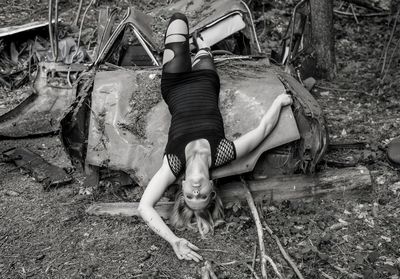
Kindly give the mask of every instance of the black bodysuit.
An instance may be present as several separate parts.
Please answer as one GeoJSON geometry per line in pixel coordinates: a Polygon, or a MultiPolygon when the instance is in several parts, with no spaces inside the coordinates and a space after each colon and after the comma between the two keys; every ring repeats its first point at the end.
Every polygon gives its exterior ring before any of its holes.
{"type": "Polygon", "coordinates": [[[200,70],[180,73],[167,73],[163,72],[161,83],[161,88],[163,99],[167,104],[172,117],[168,136],[168,140],[165,152],[171,170],[177,178],[185,168],[186,161],[185,156],[185,147],[190,142],[199,139],[207,139],[211,148],[212,163],[211,168],[221,166],[230,162],[236,158],[236,151],[233,142],[225,139],[224,127],[222,117],[218,106],[219,98],[220,83],[218,74],[212,70],[200,70]]]}

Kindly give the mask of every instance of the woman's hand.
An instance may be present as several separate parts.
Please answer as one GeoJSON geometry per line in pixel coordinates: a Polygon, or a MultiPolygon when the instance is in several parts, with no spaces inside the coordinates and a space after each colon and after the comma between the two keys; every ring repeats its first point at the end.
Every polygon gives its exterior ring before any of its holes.
{"type": "Polygon", "coordinates": [[[177,256],[180,260],[184,259],[187,260],[193,260],[197,262],[203,260],[202,256],[195,252],[199,250],[199,248],[183,238],[180,238],[175,241],[171,243],[173,249],[177,256]]]}
{"type": "Polygon", "coordinates": [[[276,99],[280,104],[283,108],[283,106],[291,105],[292,103],[292,97],[288,94],[284,93],[286,94],[282,94],[276,97],[276,99]]]}

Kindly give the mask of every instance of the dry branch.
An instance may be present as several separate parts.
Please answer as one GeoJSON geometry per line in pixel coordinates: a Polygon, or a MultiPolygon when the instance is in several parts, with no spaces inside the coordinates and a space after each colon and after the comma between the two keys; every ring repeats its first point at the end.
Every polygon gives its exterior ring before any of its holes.
{"type": "Polygon", "coordinates": [[[396,42],[395,46],[393,50],[389,60],[387,64],[388,64],[388,65],[385,72],[384,73],[383,77],[381,79],[381,83],[383,83],[386,78],[387,75],[390,69],[392,61],[393,61],[394,56],[396,53],[399,46],[400,41],[400,37],[396,42]]]}
{"type": "Polygon", "coordinates": [[[255,279],[259,279],[259,278],[253,267],[246,263],[245,264],[250,271],[251,271],[255,279]]]}
{"type": "Polygon", "coordinates": [[[350,16],[354,16],[354,15],[358,17],[379,17],[388,16],[391,14],[386,12],[374,13],[355,13],[345,12],[337,10],[334,10],[334,13],[339,15],[350,16]]]}
{"type": "Polygon", "coordinates": [[[79,18],[81,13],[83,2],[83,0],[80,0],[77,12],[76,11],[76,16],[74,22],[72,23],[76,26],[78,26],[79,18]]]}
{"type": "Polygon", "coordinates": [[[386,61],[389,49],[390,46],[393,39],[394,34],[397,26],[397,22],[399,17],[400,11],[400,7],[397,12],[393,26],[391,32],[388,42],[385,48],[385,50],[383,56],[383,62],[381,71],[381,75],[384,73],[386,65],[386,61]]]}
{"type": "Polygon", "coordinates": [[[278,277],[280,279],[284,279],[280,272],[279,271],[275,263],[272,258],[265,254],[264,253],[263,258],[264,258],[269,262],[274,271],[278,277]]]}
{"type": "Polygon", "coordinates": [[[255,205],[254,200],[248,186],[247,182],[242,178],[241,179],[243,188],[245,192],[245,196],[253,217],[256,225],[257,231],[260,250],[261,264],[261,268],[262,276],[263,278],[267,278],[266,267],[266,261],[268,261],[273,268],[277,276],[281,279],[283,279],[283,278],[274,262],[266,253],[264,242],[264,239],[262,226],[258,211],[255,205]]]}
{"type": "Polygon", "coordinates": [[[360,6],[377,12],[382,11],[382,9],[378,7],[375,6],[372,1],[364,0],[343,0],[343,1],[360,6]]]}
{"type": "Polygon", "coordinates": [[[265,220],[263,223],[265,228],[269,234],[275,241],[282,255],[286,261],[290,266],[295,273],[298,278],[300,279],[304,279],[304,278],[299,270],[297,266],[291,258],[287,253],[281,243],[279,239],[273,232],[267,224],[265,220]]]}
{"type": "Polygon", "coordinates": [[[256,225],[259,244],[260,249],[261,263],[261,268],[262,278],[265,279],[267,278],[266,267],[266,257],[263,256],[266,255],[264,242],[263,233],[262,227],[259,215],[252,196],[247,184],[247,182],[242,178],[241,178],[245,196],[253,217],[256,225]]]}

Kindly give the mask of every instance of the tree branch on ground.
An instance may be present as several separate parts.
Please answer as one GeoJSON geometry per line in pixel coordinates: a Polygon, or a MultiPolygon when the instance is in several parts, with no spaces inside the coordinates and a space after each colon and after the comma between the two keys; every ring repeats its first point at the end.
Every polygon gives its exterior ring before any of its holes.
{"type": "Polygon", "coordinates": [[[300,279],[304,279],[304,278],[299,270],[297,266],[286,251],[285,250],[281,243],[279,239],[273,232],[264,219],[263,223],[264,227],[272,238],[274,239],[283,257],[295,273],[298,278],[300,279]]]}
{"type": "Polygon", "coordinates": [[[241,177],[242,185],[245,191],[245,193],[246,199],[252,214],[254,220],[256,225],[260,250],[261,265],[262,279],[267,278],[266,267],[266,260],[270,263],[274,270],[277,276],[281,279],[283,279],[283,278],[272,259],[266,253],[266,248],[265,250],[263,231],[261,222],[258,211],[255,205],[254,200],[248,186],[247,182],[241,177]]]}

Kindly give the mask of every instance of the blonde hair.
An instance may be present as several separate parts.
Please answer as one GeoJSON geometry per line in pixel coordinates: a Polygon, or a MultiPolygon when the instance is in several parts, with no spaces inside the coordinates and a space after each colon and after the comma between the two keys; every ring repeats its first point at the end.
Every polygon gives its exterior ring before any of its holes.
{"type": "Polygon", "coordinates": [[[194,229],[194,220],[197,224],[197,228],[203,239],[208,232],[214,233],[214,227],[223,222],[224,215],[222,202],[218,194],[216,193],[214,198],[212,199],[207,207],[201,210],[194,210],[189,207],[185,202],[182,190],[180,190],[176,196],[175,202],[172,213],[170,219],[170,224],[178,229],[182,229],[189,228],[194,229]]]}

